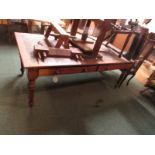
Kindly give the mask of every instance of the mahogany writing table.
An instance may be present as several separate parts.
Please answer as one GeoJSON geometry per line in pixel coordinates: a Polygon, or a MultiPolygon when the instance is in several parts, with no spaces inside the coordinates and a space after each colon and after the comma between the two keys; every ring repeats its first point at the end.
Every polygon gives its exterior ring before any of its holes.
{"type": "MultiPolygon", "coordinates": [[[[93,72],[110,70],[121,69],[131,69],[133,62],[129,61],[126,60],[117,56],[116,53],[110,52],[100,52],[100,55],[102,55],[101,59],[90,58],[92,59],[85,59],[81,61],[77,61],[67,58],[46,58],[44,62],[40,61],[41,60],[37,61],[33,54],[34,49],[34,45],[41,41],[43,42],[44,40],[44,35],[38,34],[32,34],[15,32],[15,37],[17,42],[17,46],[18,46],[21,63],[21,71],[23,75],[25,69],[27,70],[28,80],[29,100],[29,106],[33,105],[34,96],[35,84],[36,79],[40,76],[58,75],[63,74],[73,74],[78,73],[93,72]]],[[[69,48],[74,52],[80,52],[79,48],[71,47],[69,48]]],[[[52,42],[53,41],[54,41],[53,37],[49,38],[49,39],[53,39],[52,42]]]]}

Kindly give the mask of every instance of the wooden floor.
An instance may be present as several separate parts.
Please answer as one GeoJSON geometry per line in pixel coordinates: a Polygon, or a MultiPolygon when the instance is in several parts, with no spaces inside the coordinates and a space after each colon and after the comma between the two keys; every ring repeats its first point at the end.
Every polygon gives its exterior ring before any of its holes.
{"type": "Polygon", "coordinates": [[[152,65],[152,64],[147,61],[148,62],[146,62],[141,66],[136,75],[136,78],[140,83],[145,84],[147,80],[153,71],[153,70],[155,67],[153,66],[152,65]]]}

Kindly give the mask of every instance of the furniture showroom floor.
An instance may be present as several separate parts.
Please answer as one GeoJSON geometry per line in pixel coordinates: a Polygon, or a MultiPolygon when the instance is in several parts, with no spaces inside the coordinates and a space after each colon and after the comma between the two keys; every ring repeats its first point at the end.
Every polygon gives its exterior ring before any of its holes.
{"type": "Polygon", "coordinates": [[[124,84],[120,89],[114,89],[114,85],[120,73],[119,71],[111,71],[99,73],[90,73],[58,76],[59,80],[56,84],[52,82],[52,77],[42,77],[37,80],[36,86],[34,108],[29,108],[27,103],[28,101],[27,78],[26,72],[23,77],[19,77],[20,71],[20,62],[16,45],[9,45],[3,42],[4,43],[0,43],[0,119],[0,134],[52,134],[56,135],[84,134],[88,135],[89,134],[113,135],[120,134],[155,134],[155,104],[154,97],[149,92],[142,96],[139,92],[140,90],[144,89],[143,85],[135,79],[131,81],[130,85],[127,88],[124,84]]]}

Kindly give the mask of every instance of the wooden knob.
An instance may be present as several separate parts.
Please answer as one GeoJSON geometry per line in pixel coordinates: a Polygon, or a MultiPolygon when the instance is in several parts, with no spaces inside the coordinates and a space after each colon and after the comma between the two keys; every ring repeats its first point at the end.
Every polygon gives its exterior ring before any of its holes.
{"type": "Polygon", "coordinates": [[[56,69],[55,73],[58,74],[60,74],[60,70],[56,69]]]}
{"type": "Polygon", "coordinates": [[[84,72],[87,72],[89,70],[86,68],[84,68],[84,72]]]}

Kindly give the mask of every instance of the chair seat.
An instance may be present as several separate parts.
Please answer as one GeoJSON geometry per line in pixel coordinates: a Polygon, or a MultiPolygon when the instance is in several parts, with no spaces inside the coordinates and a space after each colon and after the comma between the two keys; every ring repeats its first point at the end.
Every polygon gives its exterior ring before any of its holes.
{"type": "Polygon", "coordinates": [[[73,40],[70,42],[75,46],[82,50],[84,54],[92,55],[93,54],[93,50],[94,44],[85,42],[81,42],[73,40]]]}

